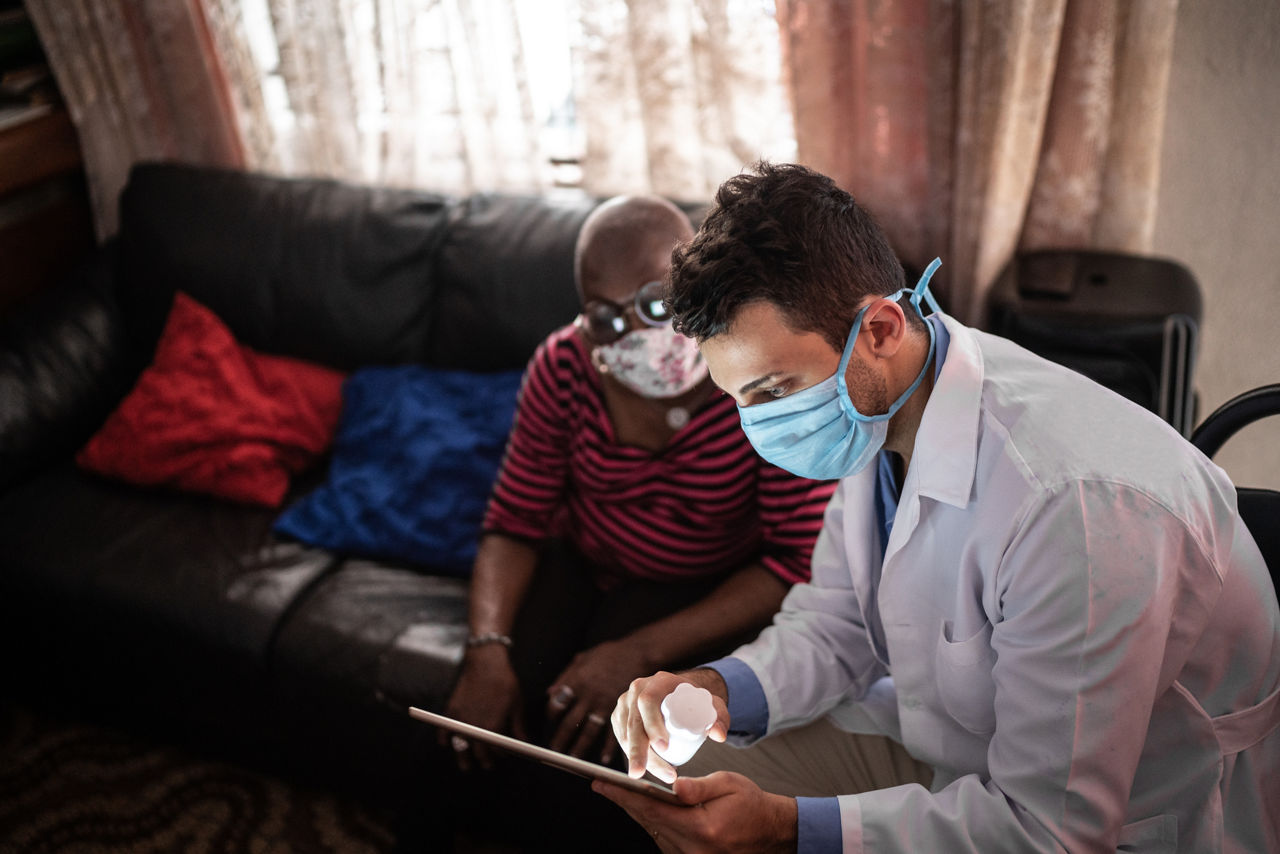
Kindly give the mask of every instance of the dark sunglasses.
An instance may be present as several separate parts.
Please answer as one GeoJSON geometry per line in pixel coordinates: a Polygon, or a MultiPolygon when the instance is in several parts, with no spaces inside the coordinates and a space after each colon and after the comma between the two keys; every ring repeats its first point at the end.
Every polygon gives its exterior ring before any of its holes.
{"type": "MultiPolygon", "coordinates": [[[[596,345],[607,345],[619,339],[629,331],[630,324],[625,316],[628,306],[601,299],[593,299],[585,303],[582,311],[575,320],[575,324],[596,345]]],[[[635,314],[646,325],[659,327],[670,323],[671,317],[663,303],[663,284],[659,281],[652,281],[643,285],[637,292],[632,301],[635,314]]]]}

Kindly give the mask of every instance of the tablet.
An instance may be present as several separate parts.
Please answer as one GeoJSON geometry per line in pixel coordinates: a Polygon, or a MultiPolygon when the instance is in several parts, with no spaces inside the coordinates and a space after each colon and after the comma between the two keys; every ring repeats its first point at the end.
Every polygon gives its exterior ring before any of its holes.
{"type": "Polygon", "coordinates": [[[675,804],[681,804],[672,789],[658,782],[646,779],[635,779],[620,771],[595,763],[545,748],[485,729],[415,707],[409,707],[409,714],[416,719],[432,724],[457,734],[590,779],[598,779],[675,804]]]}

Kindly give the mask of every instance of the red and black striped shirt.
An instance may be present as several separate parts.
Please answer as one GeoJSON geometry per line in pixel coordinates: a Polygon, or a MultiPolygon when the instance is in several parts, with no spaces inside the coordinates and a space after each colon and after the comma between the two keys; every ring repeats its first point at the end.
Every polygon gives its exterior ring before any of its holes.
{"type": "Polygon", "coordinates": [[[760,459],[743,433],[733,399],[719,391],[657,452],[616,443],[597,370],[592,366],[588,349],[570,325],[551,334],[533,355],[522,383],[516,418],[485,517],[483,529],[537,542],[552,536],[564,537],[607,574],[599,583],[621,578],[678,581],[725,573],[757,560],[788,583],[809,580],[811,552],[835,483],[801,479],[760,459]]]}

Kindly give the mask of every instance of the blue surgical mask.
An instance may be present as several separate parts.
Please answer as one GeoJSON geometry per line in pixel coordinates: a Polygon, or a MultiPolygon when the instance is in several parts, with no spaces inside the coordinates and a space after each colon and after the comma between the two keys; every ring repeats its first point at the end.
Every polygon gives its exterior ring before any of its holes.
{"type": "MultiPolygon", "coordinates": [[[[858,312],[835,374],[816,385],[777,400],[738,409],[743,429],[756,451],[766,460],[801,477],[821,480],[838,479],[857,473],[867,466],[881,449],[887,436],[888,422],[920,385],[933,357],[936,342],[933,324],[926,323],[929,335],[929,353],[917,377],[884,414],[868,416],[858,412],[848,393],[845,376],[868,305],[858,312]]],[[[914,289],[903,289],[890,298],[896,299],[909,294],[912,307],[923,319],[922,300],[935,312],[940,310],[928,288],[929,281],[941,262],[936,258],[927,268],[914,289]]]]}

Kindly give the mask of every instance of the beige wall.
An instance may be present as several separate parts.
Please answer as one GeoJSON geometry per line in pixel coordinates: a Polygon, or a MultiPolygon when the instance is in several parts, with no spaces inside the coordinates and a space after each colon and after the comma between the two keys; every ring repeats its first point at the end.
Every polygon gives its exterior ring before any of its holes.
{"type": "MultiPolygon", "coordinates": [[[[1200,419],[1241,391],[1280,380],[1280,4],[1274,0],[1180,0],[1161,168],[1160,210],[1155,233],[1155,252],[1184,262],[1200,281],[1205,305],[1196,385],[1200,396],[1200,419]]],[[[1280,487],[1280,416],[1251,425],[1231,440],[1215,458],[1239,485],[1280,487]]]]}

